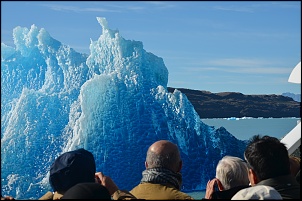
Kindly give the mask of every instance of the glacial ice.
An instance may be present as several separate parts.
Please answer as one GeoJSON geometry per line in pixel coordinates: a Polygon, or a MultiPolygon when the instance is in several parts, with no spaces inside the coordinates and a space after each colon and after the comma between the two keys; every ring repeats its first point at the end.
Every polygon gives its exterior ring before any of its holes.
{"type": "Polygon", "coordinates": [[[145,50],[142,42],[124,39],[117,31],[109,29],[106,18],[96,17],[102,28],[102,33],[97,41],[91,41],[89,55],[76,52],[70,47],[52,38],[46,30],[32,25],[30,29],[19,27],[13,28],[14,48],[1,43],[1,171],[2,195],[10,195],[18,199],[37,199],[51,189],[48,183],[49,168],[55,158],[64,152],[80,148],[84,148],[92,152],[95,158],[97,166],[97,171],[101,171],[112,178],[120,188],[130,190],[141,181],[141,173],[144,169],[145,154],[149,146],[154,142],[161,139],[167,139],[179,145],[183,162],[183,180],[182,191],[205,189],[208,180],[214,177],[216,165],[219,159],[225,155],[231,155],[241,157],[245,146],[245,142],[238,140],[222,127],[217,129],[203,123],[185,95],[178,90],[170,94],[167,89],[168,72],[163,59],[145,50]]]}

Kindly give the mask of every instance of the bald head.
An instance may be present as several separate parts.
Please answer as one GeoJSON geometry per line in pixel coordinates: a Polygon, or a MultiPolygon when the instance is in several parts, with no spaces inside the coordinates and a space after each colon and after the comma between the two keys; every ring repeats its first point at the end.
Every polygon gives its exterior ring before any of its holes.
{"type": "Polygon", "coordinates": [[[157,167],[166,168],[171,170],[175,172],[179,172],[181,168],[182,163],[179,150],[177,145],[167,140],[161,140],[152,144],[149,148],[147,153],[146,162],[146,168],[153,168],[157,167]]]}

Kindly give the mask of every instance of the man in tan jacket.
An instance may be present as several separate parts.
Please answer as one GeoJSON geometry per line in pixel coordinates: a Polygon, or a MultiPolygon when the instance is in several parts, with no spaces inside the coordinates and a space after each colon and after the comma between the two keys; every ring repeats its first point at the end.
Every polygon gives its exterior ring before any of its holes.
{"type": "Polygon", "coordinates": [[[145,164],[146,169],[142,173],[142,178],[140,184],[135,187],[130,191],[136,198],[141,199],[149,199],[153,200],[158,199],[162,200],[165,199],[194,199],[185,193],[180,191],[182,183],[182,176],[180,172],[182,167],[182,162],[179,149],[177,145],[169,141],[165,140],[161,140],[152,144],[148,149],[145,164]]]}
{"type": "Polygon", "coordinates": [[[161,140],[152,144],[148,149],[145,164],[146,169],[142,173],[142,178],[139,184],[130,191],[130,196],[126,196],[123,191],[120,191],[111,179],[101,174],[100,173],[99,178],[102,184],[110,190],[113,199],[137,199],[156,200],[179,199],[181,200],[188,199],[192,200],[193,198],[188,195],[180,190],[182,183],[182,176],[180,172],[182,166],[182,162],[179,150],[176,144],[166,140],[161,140]],[[135,196],[135,198],[131,197],[131,196],[135,196]]]}

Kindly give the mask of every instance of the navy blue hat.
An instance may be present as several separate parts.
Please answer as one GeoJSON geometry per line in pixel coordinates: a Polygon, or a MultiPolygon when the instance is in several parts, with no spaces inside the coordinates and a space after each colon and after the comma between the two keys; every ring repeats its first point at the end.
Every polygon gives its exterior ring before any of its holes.
{"type": "Polygon", "coordinates": [[[95,182],[95,175],[96,169],[95,160],[92,153],[82,148],[80,149],[64,153],[57,158],[51,166],[50,171],[50,175],[49,180],[50,184],[54,191],[65,191],[75,185],[79,183],[90,182],[95,182]]]}
{"type": "Polygon", "coordinates": [[[100,199],[111,200],[111,196],[107,188],[98,183],[79,183],[72,187],[64,193],[63,197],[60,199],[84,199],[82,200],[89,199],[100,199]]]}

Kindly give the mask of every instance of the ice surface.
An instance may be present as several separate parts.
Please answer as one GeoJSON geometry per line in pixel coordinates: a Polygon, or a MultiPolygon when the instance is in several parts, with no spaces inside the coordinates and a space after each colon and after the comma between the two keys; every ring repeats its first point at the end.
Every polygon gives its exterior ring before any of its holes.
{"type": "Polygon", "coordinates": [[[203,123],[186,96],[176,89],[173,94],[167,91],[168,71],[162,58],[144,50],[142,42],[124,39],[117,31],[109,30],[106,18],[96,18],[104,30],[97,41],[91,41],[90,48],[90,55],[83,54],[76,52],[70,47],[52,38],[48,32],[33,25],[30,29],[17,27],[13,31],[15,48],[1,43],[1,171],[2,195],[10,195],[18,199],[37,199],[51,189],[48,183],[48,172],[51,164],[61,153],[83,147],[92,152],[96,160],[97,171],[101,171],[112,178],[120,188],[130,190],[141,181],[141,173],[144,169],[145,154],[149,146],[154,142],[161,139],[166,139],[178,144],[180,148],[183,161],[183,181],[182,190],[197,190],[204,189],[208,180],[214,177],[216,165],[219,159],[225,155],[232,155],[241,157],[246,143],[236,139],[223,128],[216,129],[203,123]]]}

